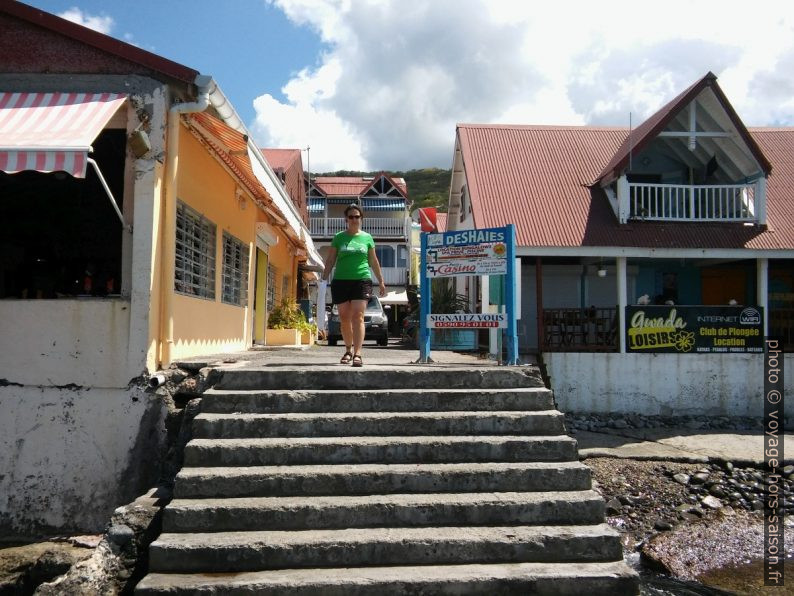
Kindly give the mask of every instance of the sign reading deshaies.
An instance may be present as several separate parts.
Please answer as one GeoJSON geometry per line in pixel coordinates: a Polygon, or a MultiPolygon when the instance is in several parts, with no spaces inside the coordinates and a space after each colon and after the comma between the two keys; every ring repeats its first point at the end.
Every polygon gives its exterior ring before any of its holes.
{"type": "Polygon", "coordinates": [[[515,314],[516,291],[514,258],[515,236],[514,225],[508,227],[454,231],[443,233],[427,233],[422,235],[421,322],[422,327],[420,344],[421,360],[426,362],[429,352],[429,329],[492,328],[507,329],[508,360],[511,365],[517,363],[517,336],[515,314]],[[463,313],[443,314],[430,312],[429,280],[433,278],[481,275],[506,275],[506,313],[463,313]]]}

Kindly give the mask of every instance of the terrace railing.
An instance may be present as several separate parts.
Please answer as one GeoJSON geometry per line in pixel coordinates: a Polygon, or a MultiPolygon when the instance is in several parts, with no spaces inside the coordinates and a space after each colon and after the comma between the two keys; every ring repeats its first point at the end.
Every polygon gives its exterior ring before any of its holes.
{"type": "MultiPolygon", "coordinates": [[[[407,219],[403,218],[382,218],[366,217],[363,222],[362,229],[370,234],[375,238],[408,238],[408,231],[409,231],[407,219]]],[[[310,220],[310,232],[312,236],[316,238],[331,237],[337,233],[346,229],[346,220],[343,218],[318,218],[312,217],[310,220]]]]}
{"type": "Polygon", "coordinates": [[[543,309],[543,351],[568,352],[618,351],[618,330],[617,307],[610,308],[575,308],[543,309]]]}

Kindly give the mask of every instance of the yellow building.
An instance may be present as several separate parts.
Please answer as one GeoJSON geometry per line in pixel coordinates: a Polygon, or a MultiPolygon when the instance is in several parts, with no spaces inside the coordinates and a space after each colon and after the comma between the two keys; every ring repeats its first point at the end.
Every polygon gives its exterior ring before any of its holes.
{"type": "Polygon", "coordinates": [[[152,486],[167,438],[164,421],[174,403],[144,389],[146,377],[184,358],[242,350],[264,340],[268,309],[284,296],[296,297],[297,282],[323,266],[302,218],[225,95],[213,80],[190,68],[18,2],[0,4],[0,54],[0,219],[4,224],[0,252],[0,488],[0,521],[0,536],[55,534],[68,530],[101,531],[113,509],[152,486]],[[67,127],[75,117],[82,125],[67,127]]]}

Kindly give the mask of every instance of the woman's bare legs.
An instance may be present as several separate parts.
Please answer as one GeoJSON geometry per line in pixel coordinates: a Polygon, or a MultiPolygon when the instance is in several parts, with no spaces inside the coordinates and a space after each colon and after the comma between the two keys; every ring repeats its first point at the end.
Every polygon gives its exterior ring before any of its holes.
{"type": "Polygon", "coordinates": [[[340,329],[344,344],[348,353],[353,354],[352,348],[353,342],[353,330],[351,324],[351,301],[349,301],[338,304],[338,310],[340,322],[340,329]]]}
{"type": "Polygon", "coordinates": [[[365,333],[364,313],[367,305],[367,300],[353,300],[348,303],[350,306],[350,322],[352,333],[352,339],[353,355],[360,355],[362,349],[365,333]]]}

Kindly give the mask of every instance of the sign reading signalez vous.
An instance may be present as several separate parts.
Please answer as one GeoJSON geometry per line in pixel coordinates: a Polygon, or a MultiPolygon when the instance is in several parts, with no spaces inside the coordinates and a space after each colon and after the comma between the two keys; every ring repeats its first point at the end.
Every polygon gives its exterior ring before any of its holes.
{"type": "Polygon", "coordinates": [[[709,306],[627,306],[626,311],[627,331],[626,346],[628,352],[712,353],[763,353],[763,311],[761,307],[709,306]]]}

